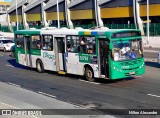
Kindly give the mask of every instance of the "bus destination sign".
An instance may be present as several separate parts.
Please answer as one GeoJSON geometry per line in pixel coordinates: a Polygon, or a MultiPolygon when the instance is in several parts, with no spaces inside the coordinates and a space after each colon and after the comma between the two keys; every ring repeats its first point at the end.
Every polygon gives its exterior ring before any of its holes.
{"type": "Polygon", "coordinates": [[[132,37],[141,36],[140,32],[134,31],[130,31],[132,32],[122,32],[114,33],[112,36],[112,38],[121,38],[132,37]]]}

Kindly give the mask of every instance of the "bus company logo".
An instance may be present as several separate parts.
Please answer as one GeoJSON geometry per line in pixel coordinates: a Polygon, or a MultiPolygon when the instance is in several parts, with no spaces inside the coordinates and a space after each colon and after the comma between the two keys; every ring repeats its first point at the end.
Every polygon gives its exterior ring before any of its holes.
{"type": "Polygon", "coordinates": [[[129,66],[122,66],[122,69],[129,69],[129,66]]]}
{"type": "Polygon", "coordinates": [[[11,110],[2,110],[2,115],[12,115],[12,114],[11,110]]]}
{"type": "Polygon", "coordinates": [[[48,59],[53,61],[55,59],[54,55],[47,53],[49,52],[44,52],[43,55],[44,58],[48,58],[48,59]]]}

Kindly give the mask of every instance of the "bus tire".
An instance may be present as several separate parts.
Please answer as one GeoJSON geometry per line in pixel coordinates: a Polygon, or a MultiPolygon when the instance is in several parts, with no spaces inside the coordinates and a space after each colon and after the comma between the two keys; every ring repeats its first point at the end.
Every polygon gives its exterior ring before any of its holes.
{"type": "Polygon", "coordinates": [[[14,58],[15,56],[13,52],[11,52],[11,57],[14,58]]]}
{"type": "Polygon", "coordinates": [[[95,81],[94,75],[93,71],[91,67],[86,67],[85,70],[85,77],[88,81],[93,82],[95,81]]]}
{"type": "Polygon", "coordinates": [[[44,72],[44,68],[43,64],[41,60],[37,60],[36,65],[37,70],[39,73],[43,73],[44,72]]]}

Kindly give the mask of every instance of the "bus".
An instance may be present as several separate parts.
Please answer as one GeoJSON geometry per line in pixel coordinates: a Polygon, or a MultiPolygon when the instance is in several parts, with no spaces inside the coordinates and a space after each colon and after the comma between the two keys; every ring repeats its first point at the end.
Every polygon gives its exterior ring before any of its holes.
{"type": "Polygon", "coordinates": [[[101,78],[113,80],[125,78],[133,76],[138,76],[144,74],[145,70],[144,60],[143,53],[142,39],[140,30],[134,29],[113,29],[101,28],[83,29],[77,28],[79,29],[69,29],[65,28],[61,29],[51,28],[52,29],[46,28],[41,29],[37,29],[21,30],[14,32],[15,38],[15,46],[16,62],[22,65],[30,67],[37,69],[37,71],[41,73],[45,70],[55,71],[61,74],[72,74],[84,76],[89,81],[93,81],[97,78],[101,78]]]}

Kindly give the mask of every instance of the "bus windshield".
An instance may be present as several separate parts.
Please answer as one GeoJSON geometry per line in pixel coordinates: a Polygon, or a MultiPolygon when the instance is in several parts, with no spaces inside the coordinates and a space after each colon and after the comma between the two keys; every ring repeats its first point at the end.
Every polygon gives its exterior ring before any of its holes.
{"type": "Polygon", "coordinates": [[[142,58],[143,57],[142,48],[142,40],[138,39],[134,40],[124,41],[117,41],[113,42],[113,48],[112,52],[114,61],[120,61],[127,60],[131,60],[139,58],[142,58]]]}

